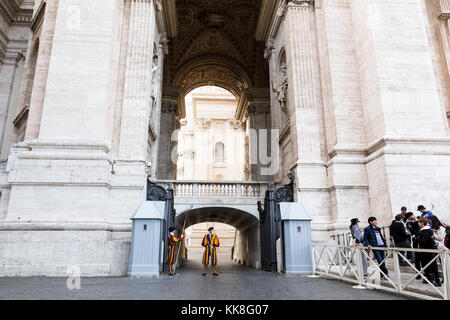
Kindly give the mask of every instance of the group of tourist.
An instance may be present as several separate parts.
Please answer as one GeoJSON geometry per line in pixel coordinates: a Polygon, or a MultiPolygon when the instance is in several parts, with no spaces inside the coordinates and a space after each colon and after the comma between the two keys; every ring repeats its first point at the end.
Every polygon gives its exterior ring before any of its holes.
{"type": "MultiPolygon", "coordinates": [[[[389,228],[391,238],[395,247],[400,248],[434,249],[441,250],[448,250],[450,246],[450,227],[440,221],[438,217],[428,210],[421,204],[416,210],[421,213],[416,217],[413,212],[408,212],[406,207],[401,207],[401,213],[396,215],[389,228]]],[[[378,248],[389,247],[383,235],[382,230],[378,225],[377,217],[371,217],[367,220],[369,224],[362,233],[359,226],[360,221],[357,218],[351,219],[350,229],[352,236],[354,245],[368,247],[373,253],[374,258],[379,262],[381,272],[381,279],[385,279],[389,273],[386,267],[385,262],[386,251],[378,248]]],[[[438,270],[437,259],[434,259],[437,253],[427,252],[420,252],[406,251],[399,254],[399,262],[401,266],[405,266],[409,265],[402,256],[409,260],[410,265],[414,264],[415,268],[420,271],[422,268],[426,267],[424,271],[425,276],[428,280],[423,279],[424,283],[430,282],[437,287],[441,286],[441,282],[438,270]]],[[[363,255],[363,267],[364,275],[367,276],[367,258],[363,255]]],[[[419,274],[416,279],[420,280],[422,278],[419,274]]]]}

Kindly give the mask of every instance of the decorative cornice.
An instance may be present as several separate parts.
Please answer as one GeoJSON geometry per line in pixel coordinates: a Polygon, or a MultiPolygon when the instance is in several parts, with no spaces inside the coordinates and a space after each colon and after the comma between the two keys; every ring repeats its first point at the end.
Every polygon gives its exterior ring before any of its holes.
{"type": "Polygon", "coordinates": [[[274,38],[278,32],[281,23],[285,14],[287,7],[292,6],[307,6],[314,3],[315,0],[263,0],[259,18],[255,35],[256,41],[262,41],[266,42],[270,38],[274,38]]]}
{"type": "Polygon", "coordinates": [[[15,127],[19,127],[27,118],[29,113],[29,107],[27,104],[17,116],[13,122],[13,123],[15,127]]]}
{"type": "Polygon", "coordinates": [[[439,7],[440,7],[438,19],[443,20],[449,20],[450,18],[450,0],[439,0],[439,7]]]}
{"type": "Polygon", "coordinates": [[[45,14],[46,4],[47,3],[43,1],[36,12],[36,13],[33,18],[31,24],[31,28],[34,32],[38,29],[42,22],[45,14]]]}
{"type": "Polygon", "coordinates": [[[254,88],[252,89],[244,89],[238,101],[238,105],[236,110],[235,119],[241,121],[243,121],[247,114],[258,113],[266,113],[270,112],[270,94],[267,88],[254,88]]]}
{"type": "Polygon", "coordinates": [[[247,110],[248,114],[265,114],[270,113],[270,103],[268,102],[265,103],[261,102],[250,102],[248,105],[247,110]]]}
{"type": "Polygon", "coordinates": [[[15,0],[0,0],[0,14],[4,16],[10,23],[28,24],[31,23],[32,15],[33,11],[31,7],[27,5],[22,6],[22,2],[15,0]]]}
{"type": "Polygon", "coordinates": [[[171,97],[170,98],[166,97],[164,97],[162,98],[161,109],[161,113],[176,113],[177,111],[177,100],[171,97]]]}
{"type": "Polygon", "coordinates": [[[175,0],[155,0],[156,9],[163,13],[162,14],[164,19],[165,31],[169,38],[173,38],[177,36],[177,20],[176,5],[175,0]]]}
{"type": "Polygon", "coordinates": [[[256,30],[255,38],[259,41],[266,41],[268,36],[269,30],[277,5],[281,1],[271,0],[264,0],[261,7],[260,14],[256,30]]]}

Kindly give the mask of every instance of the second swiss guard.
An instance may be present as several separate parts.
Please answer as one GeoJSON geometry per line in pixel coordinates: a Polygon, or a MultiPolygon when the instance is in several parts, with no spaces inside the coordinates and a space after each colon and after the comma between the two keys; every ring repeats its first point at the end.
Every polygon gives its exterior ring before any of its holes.
{"type": "Polygon", "coordinates": [[[217,255],[216,248],[220,246],[219,239],[215,233],[213,227],[208,228],[208,234],[205,235],[202,242],[202,245],[205,249],[203,256],[202,263],[204,267],[202,275],[206,276],[207,272],[207,267],[210,261],[211,262],[213,275],[218,275],[217,271],[216,273],[217,255]]]}
{"type": "Polygon", "coordinates": [[[177,230],[173,227],[169,227],[168,245],[168,249],[167,260],[169,270],[168,271],[168,275],[174,275],[174,271],[173,266],[175,264],[176,260],[176,243],[182,241],[183,237],[183,235],[179,236],[178,238],[175,234],[175,230],[177,230]]]}

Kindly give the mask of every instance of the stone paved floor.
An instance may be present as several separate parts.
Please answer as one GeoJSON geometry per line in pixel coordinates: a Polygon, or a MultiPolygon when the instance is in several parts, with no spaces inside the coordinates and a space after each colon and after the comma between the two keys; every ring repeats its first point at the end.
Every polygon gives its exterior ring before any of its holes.
{"type": "Polygon", "coordinates": [[[151,279],[120,277],[111,277],[81,278],[81,290],[67,290],[65,278],[49,278],[43,277],[21,278],[0,278],[0,299],[131,299],[184,299],[188,300],[205,299],[229,299],[233,300],[248,299],[258,300],[273,299],[321,299],[381,300],[402,299],[401,297],[378,291],[353,289],[351,284],[326,279],[297,276],[285,276],[256,270],[238,265],[230,260],[225,262],[226,258],[219,257],[221,264],[218,270],[221,274],[216,277],[209,275],[205,277],[201,277],[201,265],[196,261],[191,261],[185,266],[179,269],[179,273],[174,277],[162,276],[158,279],[151,279]]]}

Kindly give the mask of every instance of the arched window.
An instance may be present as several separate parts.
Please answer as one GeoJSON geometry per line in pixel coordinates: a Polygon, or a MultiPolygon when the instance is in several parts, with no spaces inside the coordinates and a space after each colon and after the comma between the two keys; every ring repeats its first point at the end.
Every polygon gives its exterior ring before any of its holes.
{"type": "Polygon", "coordinates": [[[221,142],[217,142],[215,146],[215,163],[224,163],[224,144],[221,142]]]}

